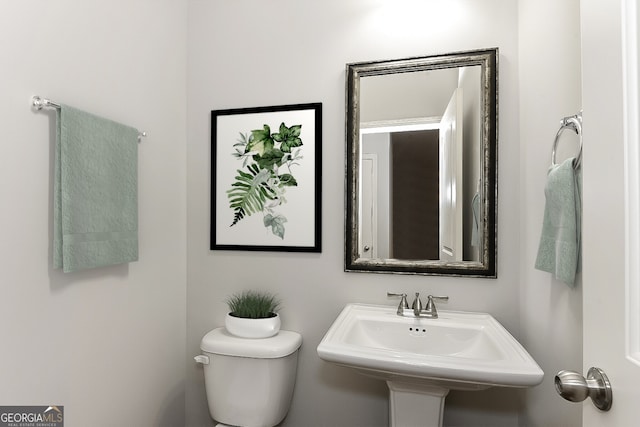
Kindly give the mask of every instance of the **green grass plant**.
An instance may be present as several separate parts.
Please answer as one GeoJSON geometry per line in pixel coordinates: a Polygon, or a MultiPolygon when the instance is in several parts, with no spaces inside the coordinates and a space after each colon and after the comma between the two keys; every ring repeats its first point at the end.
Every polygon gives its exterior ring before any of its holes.
{"type": "Polygon", "coordinates": [[[266,292],[254,291],[250,290],[237,293],[228,298],[227,302],[231,315],[235,317],[256,319],[274,317],[280,305],[280,301],[273,294],[266,292]]]}

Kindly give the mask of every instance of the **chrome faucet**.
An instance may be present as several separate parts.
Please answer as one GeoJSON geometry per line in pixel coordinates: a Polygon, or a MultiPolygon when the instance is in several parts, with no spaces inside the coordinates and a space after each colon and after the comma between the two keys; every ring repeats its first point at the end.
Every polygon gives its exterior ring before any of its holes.
{"type": "Polygon", "coordinates": [[[421,301],[419,297],[419,293],[417,291],[415,294],[415,298],[412,304],[412,306],[413,312],[415,317],[420,317],[420,313],[422,312],[422,305],[421,301]]]}
{"type": "MultiPolygon", "coordinates": [[[[411,307],[414,317],[420,317],[434,319],[438,318],[438,313],[435,305],[434,300],[448,301],[449,296],[438,296],[428,295],[426,307],[422,309],[422,303],[419,297],[419,293],[416,291],[414,300],[411,307]]],[[[405,316],[405,310],[409,308],[407,300],[407,293],[395,293],[387,292],[387,296],[401,297],[401,299],[397,309],[397,314],[400,316],[405,316]]]]}

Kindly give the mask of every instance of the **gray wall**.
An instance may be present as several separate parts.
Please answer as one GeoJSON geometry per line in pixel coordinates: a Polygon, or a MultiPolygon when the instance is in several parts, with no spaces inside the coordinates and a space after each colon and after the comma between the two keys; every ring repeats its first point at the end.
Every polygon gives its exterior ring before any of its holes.
{"type": "MultiPolygon", "coordinates": [[[[400,8],[394,2],[329,0],[321,2],[293,0],[257,1],[193,0],[189,2],[188,75],[188,320],[187,355],[197,355],[201,337],[209,330],[223,324],[226,297],[237,289],[254,288],[275,290],[283,299],[283,328],[300,332],[303,336],[297,384],[286,426],[387,426],[387,400],[385,384],[320,361],[315,349],[333,320],[347,302],[394,303],[386,298],[386,290],[450,295],[446,308],[492,312],[516,337],[520,335],[519,294],[519,244],[520,221],[516,208],[519,199],[518,34],[517,2],[506,0],[428,2],[405,2],[400,8]],[[500,162],[506,166],[500,169],[499,234],[499,262],[498,280],[344,273],[344,71],[346,62],[424,55],[496,46],[500,46],[500,162]],[[215,109],[301,103],[323,102],[323,250],[321,254],[272,253],[209,251],[210,110],[215,109]]],[[[512,426],[518,424],[519,393],[512,390],[492,389],[480,392],[452,392],[448,398],[445,419],[446,425],[477,425],[512,426]]],[[[187,358],[187,426],[211,426],[206,404],[201,368],[187,358]]]]}
{"type": "Polygon", "coordinates": [[[578,1],[501,0],[389,3],[367,0],[318,2],[293,0],[227,2],[220,0],[59,1],[11,0],[0,3],[0,114],[0,189],[5,201],[0,213],[4,234],[0,242],[3,271],[0,304],[0,337],[5,349],[0,356],[0,404],[64,404],[69,426],[110,426],[113,420],[95,417],[97,407],[117,408],[118,418],[136,426],[183,425],[185,369],[187,426],[210,426],[201,371],[191,360],[205,331],[222,324],[226,310],[223,300],[235,290],[249,287],[276,290],[284,299],[283,328],[300,331],[304,338],[292,411],[285,426],[386,426],[386,386],[319,360],[314,349],[345,303],[353,301],[393,304],[384,297],[386,291],[446,293],[452,298],[445,308],[491,312],[530,350],[547,374],[544,384],[525,393],[497,389],[480,392],[452,392],[447,401],[444,425],[541,426],[580,426],[580,406],[565,403],[553,395],[551,378],[558,368],[581,368],[581,286],[570,290],[532,268],[544,203],[542,191],[551,143],[560,117],[574,113],[580,107],[578,1]],[[355,274],[343,273],[344,63],[429,54],[495,46],[500,48],[499,278],[495,280],[355,274]],[[319,254],[209,252],[210,109],[315,102],[324,102],[323,177],[323,252],[319,254]],[[30,96],[36,93],[135,125],[149,132],[140,153],[140,216],[141,258],[138,263],[69,275],[50,270],[52,112],[35,113],[29,109],[30,96]],[[517,397],[527,397],[522,408],[517,397]]]}
{"type": "MultiPolygon", "coordinates": [[[[521,332],[524,345],[545,371],[545,380],[540,386],[528,390],[522,426],[565,427],[582,425],[582,405],[572,404],[556,396],[553,380],[555,373],[562,369],[582,371],[582,279],[579,274],[574,289],[553,279],[551,275],[534,269],[544,208],[544,177],[551,161],[551,149],[561,118],[577,113],[581,108],[580,1],[520,0],[519,5],[520,75],[520,138],[521,154],[519,163],[521,184],[520,203],[521,228],[520,249],[521,259],[520,284],[521,332]]],[[[575,154],[574,138],[564,134],[558,153],[558,161],[575,154]]],[[[501,168],[509,167],[501,158],[501,168]]]]}
{"type": "Polygon", "coordinates": [[[186,317],[186,88],[186,3],[171,0],[61,1],[11,0],[0,3],[0,192],[2,196],[0,252],[2,271],[0,291],[0,379],[0,405],[65,405],[66,426],[180,426],[184,419],[184,372],[186,317]],[[146,130],[149,135],[139,147],[139,263],[67,274],[51,268],[53,142],[56,116],[52,110],[35,112],[30,109],[31,96],[37,94],[146,130]]]}

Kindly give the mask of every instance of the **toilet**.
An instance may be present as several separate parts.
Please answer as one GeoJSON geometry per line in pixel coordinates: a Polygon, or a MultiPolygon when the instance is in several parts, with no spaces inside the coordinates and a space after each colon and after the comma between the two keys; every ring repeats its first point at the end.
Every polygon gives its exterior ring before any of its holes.
{"type": "Polygon", "coordinates": [[[201,349],[203,354],[195,357],[195,361],[204,365],[205,386],[210,415],[221,426],[225,425],[244,427],[272,427],[277,425],[285,418],[291,403],[296,377],[298,351],[303,339],[299,333],[281,330],[274,337],[254,339],[233,336],[223,327],[208,332],[201,341],[201,349]]]}

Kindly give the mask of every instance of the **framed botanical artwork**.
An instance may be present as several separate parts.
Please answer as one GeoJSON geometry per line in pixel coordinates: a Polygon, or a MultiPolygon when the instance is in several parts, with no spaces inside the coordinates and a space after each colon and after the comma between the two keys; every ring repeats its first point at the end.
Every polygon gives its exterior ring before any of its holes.
{"type": "Polygon", "coordinates": [[[210,250],[282,251],[293,252],[321,252],[321,181],[322,103],[317,103],[219,110],[212,111],[211,159],[211,227],[210,250]]]}

